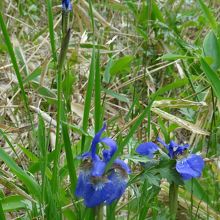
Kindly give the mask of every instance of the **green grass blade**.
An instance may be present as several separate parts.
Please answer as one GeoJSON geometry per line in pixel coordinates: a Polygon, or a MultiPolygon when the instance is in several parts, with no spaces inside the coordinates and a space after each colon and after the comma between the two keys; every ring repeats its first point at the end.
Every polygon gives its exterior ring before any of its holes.
{"type": "Polygon", "coordinates": [[[30,176],[15,163],[13,159],[1,148],[0,149],[0,159],[6,163],[6,164],[10,169],[12,173],[17,176],[17,178],[21,180],[27,188],[33,195],[33,196],[39,200],[40,200],[40,187],[38,183],[30,176]]]}
{"type": "Polygon", "coordinates": [[[67,120],[66,117],[64,110],[64,108],[63,107],[62,122],[62,130],[64,145],[66,154],[67,164],[68,169],[70,178],[71,186],[71,192],[74,194],[77,182],[76,171],[74,163],[73,155],[71,147],[70,137],[69,136],[68,127],[66,123],[67,120]]]}
{"type": "Polygon", "coordinates": [[[9,140],[5,133],[1,130],[3,129],[0,129],[0,133],[1,135],[5,140],[9,146],[18,158],[17,152],[16,152],[14,147],[10,141],[9,140]]]}
{"type": "MultiPolygon", "coordinates": [[[[86,133],[88,127],[89,115],[91,103],[92,98],[92,94],[94,83],[95,67],[96,63],[95,56],[95,50],[93,47],[92,58],[90,68],[90,72],[88,82],[86,95],[84,107],[83,120],[83,129],[86,133]]],[[[82,135],[81,152],[81,154],[84,150],[85,139],[85,135],[82,135]]]]}
{"type": "Polygon", "coordinates": [[[200,61],[203,70],[211,85],[215,93],[218,98],[219,100],[220,98],[220,80],[218,76],[211,68],[202,57],[200,60],[200,61]]]}
{"type": "Polygon", "coordinates": [[[95,131],[96,133],[100,130],[101,126],[101,112],[102,114],[101,108],[102,110],[101,103],[101,84],[100,67],[100,63],[99,50],[96,57],[96,62],[95,79],[95,110],[94,114],[95,122],[95,131]]]}
{"type": "Polygon", "coordinates": [[[62,71],[69,43],[71,33],[69,29],[66,35],[63,39],[61,47],[61,50],[58,63],[57,80],[57,121],[56,134],[55,149],[54,164],[52,180],[52,190],[53,192],[57,192],[58,186],[58,180],[59,178],[58,173],[58,169],[60,154],[61,149],[60,136],[60,128],[61,118],[62,98],[62,71]]]}
{"type": "Polygon", "coordinates": [[[57,61],[56,46],[56,44],[54,35],[53,20],[52,4],[52,1],[51,0],[47,0],[48,17],[49,32],[50,36],[50,40],[51,48],[53,59],[56,64],[57,61]]]}
{"type": "MultiPolygon", "coordinates": [[[[85,101],[84,107],[83,120],[83,129],[86,133],[87,132],[89,116],[90,109],[92,97],[92,93],[94,84],[95,70],[96,66],[95,49],[94,44],[95,46],[95,38],[94,29],[95,27],[94,18],[92,4],[91,0],[89,2],[89,14],[91,22],[92,27],[93,41],[93,47],[91,63],[90,68],[90,72],[89,76],[87,89],[85,101]]],[[[86,136],[82,135],[81,148],[81,153],[84,151],[85,137],[86,136]]]]}
{"type": "Polygon", "coordinates": [[[38,135],[38,145],[40,152],[40,157],[39,155],[40,161],[42,184],[42,201],[46,200],[45,199],[46,180],[46,176],[47,162],[47,147],[46,140],[45,125],[43,120],[41,116],[39,115],[38,119],[39,118],[38,135]]]}
{"type": "Polygon", "coordinates": [[[1,198],[0,201],[0,219],[2,220],[6,220],[3,210],[2,205],[1,198]]]}
{"type": "Polygon", "coordinates": [[[18,82],[19,86],[20,86],[21,92],[25,107],[29,117],[30,122],[32,123],[31,115],[30,113],[27,96],[26,95],[25,93],[23,84],[21,75],[19,69],[18,65],[13,48],[12,44],[11,43],[7,29],[1,12],[0,13],[0,25],[5,41],[5,43],[7,47],[9,55],[10,55],[11,61],[13,65],[18,82]]]}
{"type": "Polygon", "coordinates": [[[216,21],[214,16],[211,11],[204,2],[203,0],[197,0],[206,18],[210,24],[213,30],[216,30],[218,25],[216,21]]]}

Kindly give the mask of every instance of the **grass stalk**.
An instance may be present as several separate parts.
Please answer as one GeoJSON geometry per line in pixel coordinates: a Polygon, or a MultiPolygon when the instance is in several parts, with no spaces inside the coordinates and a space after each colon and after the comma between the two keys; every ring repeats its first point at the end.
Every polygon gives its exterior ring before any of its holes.
{"type": "Polygon", "coordinates": [[[1,199],[0,200],[0,219],[2,220],[6,220],[2,206],[1,199]]]}
{"type": "Polygon", "coordinates": [[[58,177],[59,179],[58,171],[59,161],[61,148],[60,137],[61,116],[62,100],[62,71],[66,55],[71,33],[69,29],[66,35],[63,39],[62,43],[61,50],[58,63],[57,80],[57,121],[56,134],[55,149],[54,164],[52,180],[52,191],[55,192],[56,192],[59,184],[58,183],[58,177]]]}
{"type": "Polygon", "coordinates": [[[178,185],[176,185],[173,181],[170,185],[169,190],[169,206],[170,216],[172,220],[175,220],[176,218],[177,211],[178,207],[178,185]]]}
{"type": "Polygon", "coordinates": [[[53,59],[56,64],[57,61],[56,46],[55,36],[54,35],[53,20],[52,6],[52,2],[51,0],[47,0],[48,16],[48,20],[49,30],[50,40],[51,48],[53,59]]]}
{"type": "Polygon", "coordinates": [[[102,109],[101,104],[101,84],[100,67],[100,62],[99,64],[100,59],[99,54],[99,50],[96,56],[96,61],[95,78],[95,110],[94,114],[95,122],[95,131],[96,133],[100,130],[101,126],[101,109],[102,109]]]}
{"type": "MultiPolygon", "coordinates": [[[[90,71],[89,75],[87,88],[85,102],[84,106],[83,121],[83,129],[86,133],[88,126],[89,116],[91,104],[92,97],[92,93],[94,85],[95,67],[96,62],[95,61],[95,50],[93,47],[92,58],[90,67],[90,71]]],[[[81,149],[81,153],[84,152],[85,137],[84,133],[82,136],[81,149]]]]}

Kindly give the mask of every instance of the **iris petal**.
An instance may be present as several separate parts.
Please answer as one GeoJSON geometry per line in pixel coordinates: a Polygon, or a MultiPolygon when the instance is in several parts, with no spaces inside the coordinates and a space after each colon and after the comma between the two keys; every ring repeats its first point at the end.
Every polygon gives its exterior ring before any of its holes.
{"type": "Polygon", "coordinates": [[[103,187],[95,188],[93,184],[88,184],[86,190],[85,188],[84,198],[84,202],[87,207],[91,208],[99,205],[105,202],[106,201],[108,196],[109,190],[110,187],[108,187],[109,183],[103,183],[103,187]]]}
{"type": "Polygon", "coordinates": [[[153,158],[154,155],[153,154],[159,149],[158,145],[154,144],[156,143],[150,142],[145,142],[147,143],[143,143],[138,146],[136,150],[136,152],[140,154],[140,155],[144,155],[150,157],[148,158],[153,158]]]}
{"type": "Polygon", "coordinates": [[[98,176],[96,177],[101,176],[104,174],[104,173],[106,165],[106,163],[101,160],[96,160],[98,161],[93,161],[93,165],[91,173],[92,176],[98,176]]]}
{"type": "Polygon", "coordinates": [[[103,143],[110,147],[110,150],[109,151],[111,156],[114,154],[117,149],[117,145],[115,141],[113,139],[106,137],[104,138],[102,138],[101,141],[103,143]]]}
{"type": "Polygon", "coordinates": [[[201,176],[202,171],[204,167],[204,162],[202,157],[198,155],[194,154],[192,154],[188,156],[188,157],[181,160],[177,161],[176,165],[176,169],[178,173],[182,176],[183,180],[187,180],[193,178],[197,178],[201,176]]]}
{"type": "Polygon", "coordinates": [[[125,191],[127,184],[127,180],[123,178],[117,173],[115,171],[111,171],[113,172],[109,175],[109,179],[111,180],[112,186],[109,190],[108,196],[109,195],[106,201],[106,204],[110,204],[115,200],[120,198],[125,191]]]}
{"type": "Polygon", "coordinates": [[[128,175],[129,173],[130,175],[131,171],[129,167],[123,160],[117,159],[114,161],[114,164],[116,164],[120,166],[128,175]]]}
{"type": "Polygon", "coordinates": [[[76,196],[79,197],[84,197],[85,190],[87,185],[89,181],[90,176],[86,173],[82,171],[83,172],[80,172],[78,179],[76,188],[75,193],[76,196]]]}
{"type": "Polygon", "coordinates": [[[103,126],[100,131],[96,133],[92,141],[91,148],[91,152],[93,158],[96,153],[96,146],[100,141],[101,136],[104,131],[106,128],[106,123],[104,123],[103,126]]]}
{"type": "Polygon", "coordinates": [[[158,136],[157,141],[163,145],[163,146],[167,148],[168,151],[169,149],[169,145],[168,145],[159,137],[158,136]]]}

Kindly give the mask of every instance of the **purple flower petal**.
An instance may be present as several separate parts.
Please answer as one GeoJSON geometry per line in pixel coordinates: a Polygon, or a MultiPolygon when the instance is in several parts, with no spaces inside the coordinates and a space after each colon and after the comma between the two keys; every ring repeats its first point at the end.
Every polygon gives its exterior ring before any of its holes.
{"type": "Polygon", "coordinates": [[[96,160],[98,161],[93,161],[93,166],[91,171],[91,175],[94,176],[98,177],[103,175],[105,170],[106,164],[106,163],[101,160],[96,160]]]}
{"type": "Polygon", "coordinates": [[[84,197],[85,190],[87,185],[89,181],[90,175],[88,173],[81,171],[79,175],[76,188],[75,193],[76,196],[79,197],[84,197]]]}
{"type": "Polygon", "coordinates": [[[95,155],[96,153],[96,147],[97,145],[100,141],[101,136],[104,131],[106,128],[106,123],[104,123],[103,126],[100,131],[96,133],[92,141],[91,148],[92,159],[95,155]]]}
{"type": "Polygon", "coordinates": [[[110,150],[104,150],[102,151],[104,160],[106,161],[104,162],[108,162],[117,150],[117,146],[116,142],[113,139],[106,137],[102,139],[101,138],[101,142],[107,145],[108,147],[109,145],[110,150]]]}
{"type": "Polygon", "coordinates": [[[137,147],[136,152],[140,154],[140,155],[144,155],[150,157],[148,158],[153,158],[155,152],[159,149],[158,145],[154,144],[156,143],[150,142],[145,142],[147,143],[143,143],[141,144],[137,147]]]}
{"type": "Polygon", "coordinates": [[[169,149],[169,145],[168,145],[159,137],[158,136],[157,141],[163,145],[163,146],[167,148],[168,151],[169,149]]]}
{"type": "Polygon", "coordinates": [[[182,145],[183,146],[177,144],[175,141],[171,140],[169,144],[166,144],[163,140],[158,137],[157,140],[160,143],[164,146],[165,146],[168,151],[168,156],[172,159],[177,156],[180,155],[182,155],[183,154],[185,150],[189,148],[189,145],[188,144],[182,145]]]}
{"type": "Polygon", "coordinates": [[[109,195],[106,200],[106,204],[110,204],[115,200],[119,199],[125,191],[127,184],[127,179],[125,179],[117,173],[114,171],[112,171],[108,178],[111,180],[112,186],[108,191],[109,192],[108,196],[109,195]]]}
{"type": "Polygon", "coordinates": [[[187,180],[193,178],[197,178],[201,176],[202,171],[204,167],[204,161],[202,157],[198,155],[194,154],[192,154],[188,156],[188,157],[181,160],[177,161],[176,165],[176,169],[178,173],[182,176],[183,180],[187,180]]]}
{"type": "Polygon", "coordinates": [[[110,183],[106,182],[100,182],[96,184],[88,184],[85,190],[84,197],[84,202],[86,207],[92,208],[97,206],[105,202],[109,196],[109,195],[111,191],[109,190],[113,188],[112,187],[110,183]]]}
{"type": "Polygon", "coordinates": [[[120,166],[128,175],[129,173],[130,175],[131,171],[129,167],[124,161],[120,159],[116,159],[114,162],[114,164],[116,164],[120,166]]]}

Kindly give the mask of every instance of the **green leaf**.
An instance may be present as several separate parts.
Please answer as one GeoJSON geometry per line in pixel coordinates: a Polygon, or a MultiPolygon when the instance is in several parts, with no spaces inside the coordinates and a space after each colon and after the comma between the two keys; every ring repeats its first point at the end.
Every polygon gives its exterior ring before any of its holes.
{"type": "Polygon", "coordinates": [[[220,46],[217,38],[213,31],[210,31],[206,36],[203,43],[203,47],[204,55],[207,57],[211,57],[212,59],[211,68],[212,66],[213,70],[217,70],[220,66],[220,46]]]}
{"type": "Polygon", "coordinates": [[[186,56],[178,54],[166,53],[168,54],[165,54],[158,59],[169,60],[185,59],[191,59],[194,57],[186,56]]]}
{"type": "MultiPolygon", "coordinates": [[[[86,94],[83,117],[83,126],[82,126],[84,131],[87,132],[88,125],[89,119],[89,115],[91,103],[92,97],[92,93],[94,85],[95,71],[96,66],[95,49],[93,48],[91,64],[90,65],[90,70],[88,82],[86,94]]],[[[81,150],[82,153],[84,150],[85,139],[85,135],[82,135],[81,150]]]]}
{"type": "Polygon", "coordinates": [[[31,210],[31,202],[26,199],[25,200],[22,196],[16,195],[11,195],[13,196],[9,196],[2,199],[2,207],[4,212],[6,212],[18,210],[23,209],[27,209],[31,210]]]}
{"type": "Polygon", "coordinates": [[[4,213],[4,211],[2,205],[2,200],[0,198],[0,217],[2,220],[6,220],[4,213]]]}
{"type": "Polygon", "coordinates": [[[117,93],[109,89],[103,89],[104,92],[108,95],[114,98],[115,98],[120,101],[123,102],[129,103],[129,99],[125,96],[117,93]]]}
{"type": "Polygon", "coordinates": [[[202,57],[200,60],[200,62],[202,66],[202,68],[205,73],[205,74],[209,81],[217,97],[220,99],[220,80],[216,72],[211,69],[211,68],[202,57]]]}
{"type": "Polygon", "coordinates": [[[118,58],[120,59],[114,61],[110,69],[110,74],[112,75],[116,75],[114,74],[128,72],[130,71],[130,65],[133,59],[133,57],[131,56],[125,56],[121,58],[118,58]]]}
{"type": "Polygon", "coordinates": [[[42,69],[41,67],[37,67],[34,71],[25,78],[24,83],[24,84],[28,83],[28,82],[33,80],[38,77],[41,73],[42,69]]]}
{"type": "Polygon", "coordinates": [[[110,70],[113,63],[113,59],[112,56],[106,66],[104,73],[103,80],[103,82],[108,83],[110,82],[110,76],[111,78],[110,70]]]}

